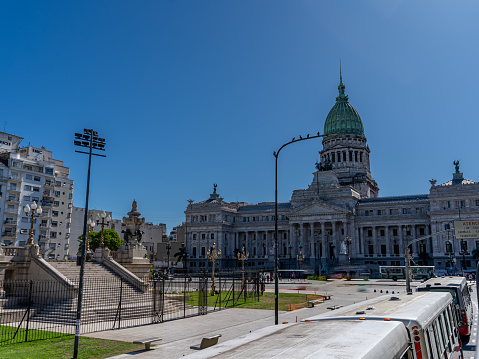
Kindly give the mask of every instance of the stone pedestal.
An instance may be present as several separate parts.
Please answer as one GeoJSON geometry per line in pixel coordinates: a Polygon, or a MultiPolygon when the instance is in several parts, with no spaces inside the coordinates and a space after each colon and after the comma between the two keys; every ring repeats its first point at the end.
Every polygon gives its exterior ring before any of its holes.
{"type": "Polygon", "coordinates": [[[40,258],[40,247],[36,244],[31,245],[26,245],[22,248],[17,248],[15,254],[11,260],[13,273],[9,274],[9,279],[16,280],[28,280],[29,278],[28,272],[30,267],[32,257],[40,258]]]}

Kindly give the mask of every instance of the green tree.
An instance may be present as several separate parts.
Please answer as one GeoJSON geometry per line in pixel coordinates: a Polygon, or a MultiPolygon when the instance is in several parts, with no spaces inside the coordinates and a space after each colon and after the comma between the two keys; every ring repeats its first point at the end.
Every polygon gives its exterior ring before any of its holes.
{"type": "MultiPolygon", "coordinates": [[[[104,246],[115,252],[123,243],[122,239],[121,239],[116,231],[112,229],[103,229],[104,241],[104,246]]],[[[89,244],[91,252],[94,251],[99,247],[101,238],[101,231],[96,232],[92,231],[89,235],[89,244]]],[[[80,242],[82,239],[82,235],[80,235],[79,238],[80,242]]]]}

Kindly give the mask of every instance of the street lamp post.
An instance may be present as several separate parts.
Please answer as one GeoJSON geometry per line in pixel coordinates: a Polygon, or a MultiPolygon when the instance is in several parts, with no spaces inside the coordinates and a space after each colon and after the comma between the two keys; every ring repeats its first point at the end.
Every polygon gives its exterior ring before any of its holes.
{"type": "Polygon", "coordinates": [[[412,295],[411,283],[410,261],[411,257],[410,255],[409,246],[414,243],[422,240],[427,239],[446,232],[454,230],[452,229],[446,229],[446,230],[439,232],[426,236],[409,241],[406,245],[404,256],[405,260],[405,264],[406,286],[406,292],[408,295],[412,295]]]}
{"type": "Polygon", "coordinates": [[[37,206],[37,203],[34,201],[31,206],[31,208],[28,204],[24,207],[24,211],[26,215],[31,217],[30,221],[31,223],[30,231],[29,236],[27,243],[27,245],[32,245],[34,244],[33,233],[33,229],[34,219],[40,217],[41,213],[42,215],[42,210],[41,206],[37,206]]]}
{"type": "Polygon", "coordinates": [[[89,246],[90,238],[90,231],[91,233],[94,229],[95,225],[95,220],[94,222],[91,218],[88,220],[87,227],[87,236],[86,249],[86,253],[90,252],[90,244],[89,246]]]}
{"type": "Polygon", "coordinates": [[[167,253],[167,272],[169,275],[170,271],[170,256],[171,244],[168,240],[166,245],[167,253]]]}
{"type": "Polygon", "coordinates": [[[107,216],[105,211],[104,210],[101,214],[101,223],[99,218],[98,220],[97,218],[96,224],[101,226],[100,243],[100,248],[104,249],[104,236],[103,232],[104,226],[108,226],[111,220],[111,219],[110,215],[107,216]],[[105,221],[106,219],[106,223],[105,221]]]}
{"type": "Polygon", "coordinates": [[[248,260],[249,255],[250,254],[245,251],[245,247],[243,245],[242,252],[243,253],[237,253],[237,256],[238,260],[242,261],[242,288],[244,288],[245,279],[245,275],[244,266],[246,260],[248,260]]]}
{"type": "Polygon", "coordinates": [[[301,242],[299,245],[299,254],[297,256],[298,267],[299,271],[301,268],[301,263],[304,259],[304,256],[302,254],[302,250],[303,246],[301,242]]]}
{"type": "Polygon", "coordinates": [[[91,129],[84,129],[83,134],[79,133],[75,133],[74,145],[88,148],[90,152],[76,151],[75,152],[89,155],[87,178],[86,199],[84,219],[80,261],[80,275],[78,293],[77,311],[75,333],[74,350],[73,359],[77,359],[78,357],[79,337],[80,333],[81,313],[81,309],[83,293],[83,289],[84,271],[86,251],[88,210],[91,162],[91,156],[107,157],[104,155],[93,153],[93,149],[104,151],[105,149],[105,139],[98,136],[98,132],[91,129]]]}
{"type": "Polygon", "coordinates": [[[344,240],[345,243],[347,247],[348,263],[349,266],[351,264],[350,251],[350,246],[352,241],[350,237],[346,237],[344,240]]]}
{"type": "Polygon", "coordinates": [[[288,246],[289,252],[289,269],[291,269],[292,255],[292,246],[291,241],[288,246]]]}
{"type": "Polygon", "coordinates": [[[331,136],[336,134],[326,135],[320,135],[318,131],[317,135],[311,136],[308,135],[304,138],[299,135],[299,139],[294,138],[290,141],[284,144],[280,147],[278,151],[273,152],[273,156],[275,157],[275,235],[274,239],[275,243],[275,262],[274,266],[275,288],[275,325],[278,325],[279,319],[279,305],[278,301],[279,293],[278,268],[278,204],[278,159],[280,151],[285,147],[293,143],[316,138],[331,136]]]}
{"type": "Polygon", "coordinates": [[[220,258],[221,252],[221,250],[215,250],[216,245],[217,244],[213,243],[211,251],[209,249],[207,252],[207,256],[212,262],[212,281],[211,292],[211,296],[215,296],[215,284],[214,280],[215,276],[214,274],[215,266],[215,261],[220,258]]]}

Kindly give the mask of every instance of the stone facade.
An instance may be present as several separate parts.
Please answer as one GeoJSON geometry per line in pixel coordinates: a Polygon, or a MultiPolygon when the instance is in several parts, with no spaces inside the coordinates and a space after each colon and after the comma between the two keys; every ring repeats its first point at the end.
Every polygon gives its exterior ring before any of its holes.
{"type": "MultiPolygon", "coordinates": [[[[362,271],[377,271],[380,265],[404,265],[405,245],[411,241],[451,228],[453,220],[479,219],[479,182],[465,180],[460,172],[458,162],[452,180],[438,186],[432,179],[429,194],[388,197],[380,197],[378,185],[372,178],[370,168],[370,152],[359,115],[349,103],[341,79],[338,98],[326,121],[324,134],[330,135],[323,140],[323,149],[319,151],[321,160],[308,188],[293,191],[290,202],[278,204],[278,242],[279,266],[283,269],[298,268],[298,254],[305,258],[301,265],[306,272],[327,273],[346,270],[358,273],[362,271]]],[[[274,257],[275,206],[273,202],[254,204],[239,202],[226,202],[217,192],[215,184],[213,192],[207,200],[197,203],[190,203],[185,210],[186,221],[178,232],[178,242],[186,241],[189,269],[200,270],[210,266],[206,253],[216,242],[216,248],[222,251],[220,266],[224,268],[234,268],[240,266],[235,255],[243,246],[249,254],[248,266],[272,269],[274,257]]],[[[479,246],[479,239],[472,239],[458,243],[452,231],[419,241],[411,245],[414,263],[421,265],[434,265],[439,269],[451,271],[477,268],[471,252],[479,246]],[[446,241],[453,243],[453,253],[446,253],[446,241]]]]}

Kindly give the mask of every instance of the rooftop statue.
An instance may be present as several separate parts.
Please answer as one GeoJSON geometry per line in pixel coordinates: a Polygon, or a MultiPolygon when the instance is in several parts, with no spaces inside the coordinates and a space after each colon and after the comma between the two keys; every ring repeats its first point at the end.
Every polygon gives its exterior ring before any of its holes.
{"type": "Polygon", "coordinates": [[[459,160],[454,161],[453,163],[455,166],[455,173],[460,173],[459,171],[459,167],[460,163],[459,160]]]}
{"type": "Polygon", "coordinates": [[[324,164],[321,162],[315,164],[315,168],[319,171],[331,171],[332,169],[332,164],[328,157],[324,162],[324,164]]]}

